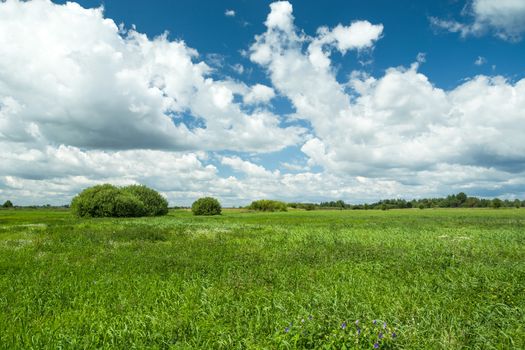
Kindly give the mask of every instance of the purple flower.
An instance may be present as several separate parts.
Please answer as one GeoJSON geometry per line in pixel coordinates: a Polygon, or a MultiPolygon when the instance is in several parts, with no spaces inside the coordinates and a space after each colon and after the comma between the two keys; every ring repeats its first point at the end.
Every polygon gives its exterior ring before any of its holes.
{"type": "Polygon", "coordinates": [[[310,314],[308,317],[309,320],[312,320],[313,318],[312,314],[311,316],[310,314]]]}
{"type": "Polygon", "coordinates": [[[286,327],[284,331],[286,332],[284,333],[288,333],[290,331],[289,327],[286,327]]]}
{"type": "Polygon", "coordinates": [[[394,331],[392,334],[392,338],[396,338],[397,336],[397,335],[394,331]]]}
{"type": "Polygon", "coordinates": [[[357,328],[357,334],[360,335],[361,333],[361,329],[359,328],[357,328]]]}
{"type": "Polygon", "coordinates": [[[383,338],[383,334],[381,331],[378,336],[379,339],[382,339],[383,338]]]}
{"type": "Polygon", "coordinates": [[[375,326],[377,324],[377,320],[373,320],[372,324],[373,323],[375,326]]]}
{"type": "Polygon", "coordinates": [[[375,348],[373,349],[378,349],[379,348],[379,344],[377,343],[378,342],[374,343],[373,347],[375,348]]]}
{"type": "Polygon", "coordinates": [[[383,329],[386,329],[387,328],[387,324],[385,321],[383,324],[383,329]]]}
{"type": "Polygon", "coordinates": [[[346,321],[342,323],[341,326],[341,327],[343,330],[346,329],[347,325],[346,321]]]}

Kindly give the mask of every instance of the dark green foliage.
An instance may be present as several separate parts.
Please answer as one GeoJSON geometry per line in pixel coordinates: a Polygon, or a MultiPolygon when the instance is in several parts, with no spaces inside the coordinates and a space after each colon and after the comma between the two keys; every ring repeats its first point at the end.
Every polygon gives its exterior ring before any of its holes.
{"type": "Polygon", "coordinates": [[[9,200],[8,200],[1,206],[4,208],[13,208],[13,203],[9,200]]]}
{"type": "Polygon", "coordinates": [[[467,199],[467,195],[463,192],[461,192],[456,195],[456,198],[459,202],[461,204],[465,203],[467,199]]]}
{"type": "MultiPolygon", "coordinates": [[[[400,209],[421,207],[428,208],[485,208],[494,207],[494,201],[495,200],[473,197],[468,197],[465,193],[461,192],[454,195],[449,195],[443,198],[430,198],[414,199],[410,201],[402,199],[390,199],[382,200],[378,202],[369,204],[368,207],[371,209],[382,209],[386,206],[387,209],[400,209]]],[[[498,207],[504,207],[508,208],[513,207],[522,206],[522,202],[518,200],[512,201],[507,199],[503,200],[497,199],[495,202],[498,207]]],[[[363,209],[363,205],[353,205],[352,209],[363,209]]]]}
{"type": "Polygon", "coordinates": [[[134,217],[164,215],[167,213],[167,201],[163,198],[155,191],[144,186],[134,185],[122,188],[117,187],[110,184],[104,184],[91,187],[84,190],[74,198],[71,203],[71,210],[76,216],[83,217],[134,217]]]}
{"type": "Polygon", "coordinates": [[[492,200],[492,207],[497,209],[498,207],[499,209],[502,205],[502,201],[500,199],[496,198],[492,200]]]}
{"type": "Polygon", "coordinates": [[[270,212],[279,211],[283,212],[287,211],[287,204],[283,202],[279,201],[271,200],[256,200],[258,201],[253,201],[248,208],[249,209],[257,211],[261,211],[270,212]]]}
{"type": "Polygon", "coordinates": [[[217,199],[210,197],[204,197],[195,201],[192,205],[192,211],[194,215],[221,215],[221,207],[220,203],[217,199]]]}
{"type": "Polygon", "coordinates": [[[498,199],[496,200],[474,197],[470,197],[464,192],[458,193],[439,198],[425,198],[408,200],[399,198],[393,199],[384,199],[374,203],[356,204],[348,204],[341,200],[316,203],[304,203],[296,202],[288,203],[288,206],[293,208],[310,210],[317,209],[347,209],[360,210],[373,209],[380,210],[421,208],[419,209],[430,208],[489,208],[494,207],[494,203],[499,208],[525,207],[525,202],[518,199],[512,200],[507,199],[503,200],[498,199]]]}
{"type": "Polygon", "coordinates": [[[303,209],[308,211],[315,210],[318,206],[319,208],[319,204],[311,203],[302,203],[290,202],[292,203],[287,203],[287,206],[296,209],[303,209]]]}
{"type": "Polygon", "coordinates": [[[143,185],[130,185],[122,188],[123,191],[132,195],[140,200],[143,204],[145,208],[145,216],[155,216],[164,215],[168,213],[168,204],[167,200],[163,197],[156,191],[143,185]]]}

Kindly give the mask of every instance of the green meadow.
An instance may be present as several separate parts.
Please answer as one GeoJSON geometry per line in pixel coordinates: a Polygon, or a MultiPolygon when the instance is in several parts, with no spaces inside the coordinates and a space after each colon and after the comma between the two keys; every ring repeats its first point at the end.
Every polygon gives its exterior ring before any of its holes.
{"type": "Polygon", "coordinates": [[[127,219],[78,219],[65,210],[0,210],[0,349],[374,349],[525,349],[525,209],[424,209],[380,211],[292,211],[280,213],[252,213],[234,209],[214,217],[194,217],[188,211],[176,210],[163,217],[127,219]]]}

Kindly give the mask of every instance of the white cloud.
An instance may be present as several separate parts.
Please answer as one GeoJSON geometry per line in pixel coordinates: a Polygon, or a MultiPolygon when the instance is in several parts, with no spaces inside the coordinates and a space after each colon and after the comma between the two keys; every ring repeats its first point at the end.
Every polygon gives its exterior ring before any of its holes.
{"type": "Polygon", "coordinates": [[[381,37],[383,30],[383,24],[374,25],[367,21],[355,21],[349,26],[344,26],[340,24],[330,31],[322,30],[320,34],[320,40],[326,43],[333,43],[341,53],[345,54],[348,50],[357,49],[364,49],[372,47],[375,42],[381,37]]]}
{"type": "Polygon", "coordinates": [[[271,151],[295,144],[301,139],[302,129],[294,127],[285,130],[279,127],[280,117],[265,113],[265,117],[247,114],[233,96],[249,90],[243,84],[228,80],[215,80],[210,77],[211,68],[198,60],[198,53],[181,41],[169,41],[166,35],[151,39],[133,29],[128,31],[117,27],[111,19],[104,18],[102,9],[85,9],[73,2],[58,6],[46,0],[28,2],[12,1],[0,3],[0,69],[2,76],[0,87],[1,112],[0,133],[3,138],[90,148],[115,149],[145,148],[179,150],[216,150],[271,151]],[[203,126],[186,124],[184,117],[198,118],[203,126]],[[262,132],[275,139],[266,138],[265,142],[256,136],[262,132]],[[250,143],[251,134],[258,141],[256,146],[250,143]]]}
{"type": "Polygon", "coordinates": [[[267,86],[261,84],[257,84],[252,86],[250,92],[244,95],[244,103],[249,104],[268,103],[271,99],[275,97],[275,91],[271,88],[267,86]]]}
{"type": "Polygon", "coordinates": [[[217,180],[217,169],[212,165],[205,165],[206,155],[202,153],[184,153],[146,150],[113,151],[91,150],[87,151],[71,146],[47,146],[42,149],[28,147],[22,144],[6,144],[0,142],[1,147],[8,150],[0,154],[0,182],[4,182],[3,195],[13,198],[20,204],[34,204],[42,203],[63,204],[68,202],[70,198],[84,188],[99,183],[109,182],[120,185],[135,183],[142,183],[153,187],[164,193],[172,192],[180,195],[168,197],[173,204],[190,197],[192,192],[205,188],[209,182],[217,180]]]}
{"type": "Polygon", "coordinates": [[[449,90],[440,89],[418,70],[425,57],[421,54],[410,67],[393,67],[377,78],[356,70],[346,82],[338,81],[330,54],[335,50],[347,55],[350,51],[371,50],[383,34],[383,25],[358,20],[347,26],[321,27],[312,37],[295,27],[292,4],[284,1],[271,4],[265,32],[257,36],[247,55],[267,73],[271,83],[253,82],[246,84],[227,77],[215,78],[229,62],[211,67],[201,61],[197,52],[181,41],[170,41],[166,35],[151,39],[133,29],[119,28],[98,9],[88,10],[75,3],[57,5],[45,0],[26,2],[8,1],[0,4],[0,198],[13,199],[16,204],[67,203],[76,192],[95,183],[143,183],[162,191],[173,204],[189,204],[201,195],[216,195],[224,205],[238,205],[262,198],[311,201],[339,199],[354,203],[398,196],[409,197],[441,195],[457,190],[525,196],[525,128],[525,80],[509,81],[502,77],[476,76],[449,90]],[[302,150],[290,159],[279,158],[280,170],[264,166],[245,154],[280,150],[293,145],[302,150]],[[277,96],[288,98],[295,110],[290,118],[272,113],[271,101],[277,96]],[[235,176],[221,176],[225,167],[233,170],[235,176]],[[220,152],[232,149],[227,157],[220,152]]]}
{"type": "Polygon", "coordinates": [[[225,12],[225,16],[230,17],[234,17],[236,16],[236,12],[235,11],[231,9],[227,9],[225,12]]]}
{"type": "Polygon", "coordinates": [[[293,23],[294,19],[292,14],[293,10],[292,5],[287,1],[278,1],[270,4],[271,11],[266,20],[265,25],[270,29],[279,29],[286,32],[291,32],[293,29],[293,23]]]}
{"type": "Polygon", "coordinates": [[[479,57],[475,60],[474,64],[478,66],[480,66],[486,64],[487,62],[486,58],[481,56],[477,56],[479,57]]]}
{"type": "MultiPolygon", "coordinates": [[[[383,31],[383,24],[374,25],[367,21],[355,21],[349,26],[344,26],[340,24],[331,30],[327,27],[320,27],[317,31],[317,36],[313,38],[309,38],[310,42],[308,46],[309,60],[312,65],[318,69],[325,69],[329,67],[330,63],[330,48],[335,48],[344,55],[349,50],[360,50],[371,49],[377,40],[379,40],[383,31]]],[[[287,34],[293,36],[293,31],[287,34]]],[[[301,45],[298,39],[296,44],[301,45]]],[[[304,41],[308,38],[302,38],[304,41]]],[[[257,51],[253,53],[257,54],[257,51]]]]}
{"type": "Polygon", "coordinates": [[[237,171],[239,171],[250,177],[255,178],[279,177],[279,171],[271,172],[267,170],[263,167],[255,164],[251,162],[243,160],[236,156],[232,157],[221,157],[221,163],[228,166],[237,171]]]}
{"type": "Polygon", "coordinates": [[[241,64],[236,64],[232,66],[233,70],[238,74],[243,74],[245,70],[244,66],[241,64]]]}
{"type": "Polygon", "coordinates": [[[520,41],[525,30],[525,2],[521,0],[472,0],[464,13],[474,18],[472,23],[464,23],[452,20],[444,20],[433,17],[430,19],[432,25],[453,32],[457,32],[463,37],[473,35],[478,36],[490,32],[499,37],[505,40],[512,41],[520,41]]]}
{"type": "Polygon", "coordinates": [[[482,25],[491,27],[495,29],[498,35],[505,39],[516,39],[521,38],[522,33],[525,31],[525,2],[521,0],[474,0],[472,6],[476,21],[482,25]]]}
{"type": "MultiPolygon", "coordinates": [[[[449,91],[436,88],[426,76],[418,72],[419,64],[425,60],[422,54],[410,68],[397,67],[388,69],[383,77],[376,78],[356,73],[348,84],[338,83],[329,56],[317,42],[331,33],[326,27],[318,31],[318,36],[304,49],[305,37],[294,28],[291,32],[277,33],[268,25],[268,30],[257,37],[251,48],[251,59],[265,68],[278,92],[289,98],[296,110],[295,117],[310,121],[315,137],[306,142],[301,149],[309,158],[309,166],[320,165],[327,173],[334,174],[408,182],[420,177],[421,172],[440,167],[495,169],[510,176],[514,173],[524,171],[525,157],[525,146],[518,141],[525,132],[525,80],[512,83],[501,77],[476,77],[449,91]],[[347,94],[345,87],[353,90],[347,94]]],[[[289,12],[288,18],[294,18],[289,12]]],[[[293,28],[293,22],[288,27],[293,28]]]]}

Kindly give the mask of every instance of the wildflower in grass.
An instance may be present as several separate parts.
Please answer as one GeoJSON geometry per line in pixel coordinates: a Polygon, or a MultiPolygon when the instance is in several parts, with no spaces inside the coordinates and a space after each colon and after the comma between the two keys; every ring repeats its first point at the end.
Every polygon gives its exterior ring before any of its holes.
{"type": "Polygon", "coordinates": [[[356,327],[359,323],[359,320],[356,320],[355,323],[356,327]]]}
{"type": "Polygon", "coordinates": [[[342,323],[341,326],[341,327],[343,330],[346,329],[347,325],[346,321],[342,323]]]}
{"type": "Polygon", "coordinates": [[[304,323],[305,322],[304,317],[302,320],[301,318],[301,323],[304,323]]]}
{"type": "Polygon", "coordinates": [[[359,328],[357,328],[357,335],[360,335],[361,333],[361,329],[359,328]]]}
{"type": "Polygon", "coordinates": [[[394,331],[392,334],[392,338],[396,338],[397,336],[397,335],[394,331]]]}
{"type": "Polygon", "coordinates": [[[386,329],[387,328],[387,324],[385,321],[383,324],[383,329],[386,329]]]}
{"type": "Polygon", "coordinates": [[[375,326],[377,324],[377,320],[373,320],[372,324],[373,323],[375,326]]]}
{"type": "Polygon", "coordinates": [[[308,317],[309,320],[312,320],[313,318],[312,314],[311,316],[310,314],[308,317]]]}
{"type": "Polygon", "coordinates": [[[373,349],[378,349],[379,348],[379,344],[377,343],[378,342],[374,343],[373,347],[375,348],[373,349]]]}
{"type": "Polygon", "coordinates": [[[382,339],[383,338],[383,334],[381,331],[378,336],[379,339],[382,339]]]}
{"type": "Polygon", "coordinates": [[[289,326],[288,328],[287,326],[284,331],[286,332],[284,333],[288,333],[290,330],[289,326]]]}

